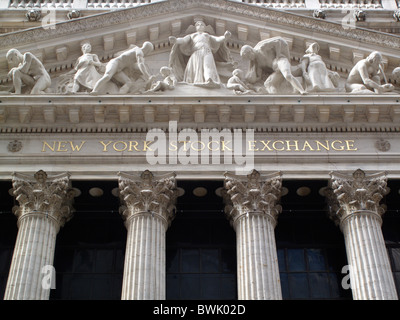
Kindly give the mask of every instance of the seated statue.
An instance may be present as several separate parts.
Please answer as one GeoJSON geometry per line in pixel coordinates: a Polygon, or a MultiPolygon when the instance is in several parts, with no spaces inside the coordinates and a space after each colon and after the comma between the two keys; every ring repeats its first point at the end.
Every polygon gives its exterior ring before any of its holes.
{"type": "Polygon", "coordinates": [[[147,92],[154,92],[161,91],[172,90],[174,89],[177,82],[176,78],[173,73],[171,68],[165,66],[160,68],[160,73],[163,77],[163,79],[164,80],[155,82],[147,92]]]}
{"type": "Polygon", "coordinates": [[[137,81],[130,76],[133,73],[139,73],[139,75],[144,81],[144,87],[150,87],[154,77],[149,71],[145,63],[144,57],[152,51],[155,48],[151,42],[146,41],[141,48],[134,45],[109,61],[106,66],[104,75],[97,81],[91,93],[94,94],[98,94],[107,93],[107,86],[112,79],[115,80],[123,86],[119,89],[119,93],[124,94],[131,92],[134,90],[138,89],[137,81]]]}
{"type": "Polygon", "coordinates": [[[350,72],[347,79],[345,86],[347,92],[356,93],[378,93],[378,94],[391,91],[394,89],[394,85],[386,83],[382,85],[381,82],[381,77],[383,77],[386,81],[382,66],[382,55],[378,52],[374,50],[368,57],[357,62],[350,72]]]}
{"type": "Polygon", "coordinates": [[[233,90],[236,94],[242,94],[255,93],[255,91],[251,89],[249,85],[248,85],[243,81],[244,75],[243,77],[244,73],[243,70],[239,69],[235,69],[232,73],[232,77],[230,78],[229,79],[225,88],[233,90]]]}
{"type": "Polygon", "coordinates": [[[292,74],[292,67],[290,63],[290,56],[288,43],[281,37],[275,37],[260,41],[254,48],[248,45],[244,45],[241,50],[240,54],[242,58],[250,60],[250,65],[246,80],[253,84],[263,79],[264,74],[269,74],[268,78],[265,80],[264,85],[268,93],[288,93],[284,85],[286,81],[296,91],[302,94],[307,93],[302,86],[299,80],[292,74]],[[281,88],[285,88],[283,92],[281,88]]]}
{"type": "Polygon", "coordinates": [[[338,86],[338,81],[340,77],[338,73],[328,70],[320,55],[318,55],[319,50],[319,46],[317,43],[313,43],[306,49],[306,54],[302,57],[301,61],[301,65],[303,77],[307,86],[307,92],[318,92],[335,91],[338,86]]]}
{"type": "Polygon", "coordinates": [[[45,92],[51,85],[51,80],[50,76],[43,65],[41,61],[35,56],[29,52],[22,54],[16,49],[10,49],[7,53],[6,58],[11,69],[8,74],[8,76],[12,77],[14,89],[15,94],[21,94],[22,90],[22,87],[24,84],[32,87],[30,94],[40,94],[45,92]]]}

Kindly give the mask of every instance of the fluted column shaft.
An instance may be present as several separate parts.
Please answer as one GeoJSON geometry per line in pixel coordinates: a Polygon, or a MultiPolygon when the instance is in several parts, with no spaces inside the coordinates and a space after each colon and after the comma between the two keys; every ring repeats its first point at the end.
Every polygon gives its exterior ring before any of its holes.
{"type": "Polygon", "coordinates": [[[272,218],[261,212],[249,212],[248,214],[244,214],[236,221],[235,226],[237,241],[237,258],[238,280],[238,298],[244,300],[278,300],[282,299],[278,264],[274,230],[274,222],[272,218]]]}
{"type": "Polygon", "coordinates": [[[13,181],[14,194],[21,205],[14,210],[18,218],[18,232],[4,298],[6,300],[45,300],[49,299],[52,278],[44,278],[53,276],[45,266],[53,267],[54,253],[57,233],[62,225],[72,216],[71,211],[72,190],[70,187],[68,174],[64,174],[48,180],[46,172],[40,171],[35,174],[33,181],[30,177],[18,174],[14,174],[13,181]]]}
{"type": "Polygon", "coordinates": [[[9,275],[4,300],[48,300],[51,288],[42,285],[44,275],[42,272],[44,266],[49,265],[53,265],[53,261],[56,237],[58,229],[57,222],[52,219],[47,217],[44,213],[33,213],[26,215],[19,223],[19,229],[17,237],[9,275]]]}
{"type": "Polygon", "coordinates": [[[367,176],[359,169],[350,176],[338,173],[331,173],[331,182],[335,203],[331,202],[331,215],[338,223],[344,235],[347,257],[350,269],[350,284],[354,300],[398,300],[397,294],[381,227],[384,210],[379,202],[387,192],[386,185],[386,173],[379,173],[367,176]]]}
{"type": "Polygon", "coordinates": [[[357,211],[351,213],[341,224],[341,228],[343,232],[345,241],[348,262],[351,267],[350,272],[352,290],[354,299],[359,300],[397,300],[396,290],[388,257],[381,229],[381,218],[375,212],[369,211],[357,211]]]}
{"type": "Polygon", "coordinates": [[[122,300],[156,300],[165,299],[165,294],[166,290],[165,285],[165,259],[166,261],[165,246],[166,222],[162,217],[146,212],[140,212],[132,216],[126,221],[127,233],[127,239],[123,280],[122,300]]]}
{"type": "Polygon", "coordinates": [[[125,173],[120,173],[119,183],[121,199],[123,203],[122,212],[127,230],[127,240],[125,256],[122,296],[122,300],[162,300],[166,298],[166,231],[173,218],[174,205],[176,198],[176,187],[175,174],[166,175],[156,179],[151,172],[146,170],[139,178],[125,173]]]}
{"type": "Polygon", "coordinates": [[[242,300],[280,300],[282,297],[278,263],[274,229],[276,225],[277,216],[281,209],[277,203],[280,197],[281,182],[280,174],[274,174],[261,181],[259,172],[255,171],[248,175],[246,181],[241,181],[240,177],[225,173],[226,203],[226,211],[236,231],[237,245],[238,298],[242,300]]]}

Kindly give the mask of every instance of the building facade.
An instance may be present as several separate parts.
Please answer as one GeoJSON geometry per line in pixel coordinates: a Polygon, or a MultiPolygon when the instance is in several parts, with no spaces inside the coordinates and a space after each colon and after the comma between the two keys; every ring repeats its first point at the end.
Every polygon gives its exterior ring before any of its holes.
{"type": "Polygon", "coordinates": [[[399,135],[400,90],[397,84],[400,64],[397,5],[395,1],[213,1],[172,0],[166,1],[0,1],[1,42],[0,57],[0,294],[7,300],[37,300],[100,299],[147,300],[184,299],[251,300],[312,299],[397,300],[400,289],[400,206],[399,135]]]}

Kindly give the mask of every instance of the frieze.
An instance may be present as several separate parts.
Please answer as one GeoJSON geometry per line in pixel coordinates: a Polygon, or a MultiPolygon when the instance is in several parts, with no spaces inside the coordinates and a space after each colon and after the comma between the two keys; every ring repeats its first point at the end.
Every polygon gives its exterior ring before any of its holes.
{"type": "MultiPolygon", "coordinates": [[[[320,45],[316,42],[311,42],[297,65],[293,65],[290,51],[292,45],[281,35],[259,41],[256,45],[243,44],[240,50],[240,57],[233,58],[228,42],[233,34],[227,29],[222,36],[216,35],[213,27],[205,22],[202,16],[198,16],[186,31],[186,35],[180,37],[170,36],[168,42],[172,45],[168,57],[164,57],[159,73],[154,74],[155,70],[149,67],[147,59],[155,49],[153,42],[146,41],[140,46],[132,43],[125,49],[117,53],[107,63],[102,63],[96,53],[92,53],[92,47],[88,40],[81,44],[82,55],[76,60],[74,69],[51,78],[44,64],[39,57],[30,52],[23,53],[15,48],[8,50],[6,57],[9,70],[8,76],[12,81],[12,85],[1,92],[5,94],[79,94],[86,93],[92,95],[118,94],[127,95],[172,94],[178,96],[198,93],[198,89],[202,89],[201,95],[240,95],[297,94],[323,93],[380,94],[395,92],[395,86],[389,82],[384,70],[385,61],[381,52],[373,51],[365,58],[361,58],[345,76],[329,69],[319,54],[320,45]],[[239,60],[246,64],[239,66],[239,60]]],[[[399,68],[395,68],[392,73],[393,78],[399,78],[399,68]]],[[[229,122],[229,116],[223,114],[224,122],[229,122]]],[[[67,55],[68,50],[64,47],[63,56],[67,55]]]]}

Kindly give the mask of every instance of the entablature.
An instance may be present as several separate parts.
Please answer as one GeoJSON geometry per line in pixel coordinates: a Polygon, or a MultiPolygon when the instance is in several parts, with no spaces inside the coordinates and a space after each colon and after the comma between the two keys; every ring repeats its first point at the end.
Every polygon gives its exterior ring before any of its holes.
{"type": "Polygon", "coordinates": [[[170,121],[176,121],[179,127],[199,130],[203,128],[214,128],[241,129],[252,128],[258,131],[299,131],[326,132],[381,131],[398,132],[400,128],[400,99],[398,95],[328,95],[288,95],[284,96],[276,95],[261,96],[257,95],[235,96],[186,96],[152,95],[141,96],[107,95],[94,96],[86,95],[9,95],[0,97],[0,133],[59,132],[144,132],[153,128],[167,129],[170,121]]]}

